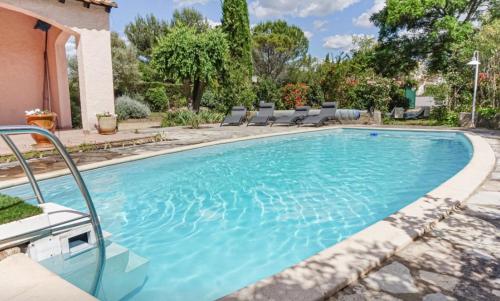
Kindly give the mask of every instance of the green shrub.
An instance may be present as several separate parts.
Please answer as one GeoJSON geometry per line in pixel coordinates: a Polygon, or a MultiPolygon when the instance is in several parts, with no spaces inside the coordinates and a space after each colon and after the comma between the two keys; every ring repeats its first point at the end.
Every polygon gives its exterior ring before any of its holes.
{"type": "Polygon", "coordinates": [[[444,106],[440,106],[436,107],[433,107],[431,110],[429,118],[437,121],[442,122],[443,122],[446,120],[448,111],[446,107],[444,106]]]}
{"type": "Polygon", "coordinates": [[[169,106],[169,102],[167,94],[164,86],[155,86],[157,87],[152,87],[147,90],[145,94],[145,99],[149,104],[151,109],[156,112],[162,112],[167,110],[169,106]]]}
{"type": "Polygon", "coordinates": [[[499,111],[496,109],[492,107],[480,107],[482,108],[478,108],[477,112],[480,117],[487,119],[493,119],[499,111]]]}
{"type": "Polygon", "coordinates": [[[438,103],[442,103],[447,99],[450,92],[450,88],[447,83],[443,83],[439,84],[431,85],[426,85],[425,87],[424,96],[432,96],[438,103]]]}
{"type": "Polygon", "coordinates": [[[459,118],[459,114],[456,112],[452,111],[448,111],[445,123],[445,125],[452,127],[457,127],[460,125],[459,118]]]}
{"type": "Polygon", "coordinates": [[[212,110],[218,110],[218,109],[221,105],[221,100],[219,96],[215,91],[211,90],[206,90],[203,94],[201,102],[201,106],[204,107],[208,108],[212,110]]]}
{"type": "Polygon", "coordinates": [[[134,119],[146,118],[152,113],[147,105],[128,96],[124,95],[117,98],[116,101],[116,106],[115,110],[119,120],[134,119]]]}
{"type": "Polygon", "coordinates": [[[205,110],[201,110],[198,114],[190,110],[186,109],[181,109],[179,110],[166,112],[165,116],[162,121],[162,127],[183,126],[190,126],[193,128],[199,128],[199,125],[205,123],[209,124],[214,123],[219,123],[224,119],[224,114],[212,111],[205,110]]]}
{"type": "Polygon", "coordinates": [[[284,107],[281,101],[281,96],[280,89],[276,83],[273,80],[265,78],[261,78],[258,83],[253,87],[255,88],[256,100],[255,107],[258,107],[258,103],[263,102],[270,102],[275,103],[276,109],[283,109],[284,107]]]}
{"type": "Polygon", "coordinates": [[[191,94],[191,89],[190,85],[186,84],[187,85],[179,84],[166,84],[165,87],[166,94],[169,101],[169,105],[172,107],[177,108],[181,108],[186,106],[188,102],[188,99],[191,94]]]}
{"type": "Polygon", "coordinates": [[[40,214],[44,211],[39,207],[35,206],[25,203],[21,198],[0,194],[0,224],[3,224],[22,219],[36,215],[40,214]]]}
{"type": "Polygon", "coordinates": [[[223,113],[216,112],[207,110],[202,110],[197,114],[200,116],[203,123],[208,123],[212,124],[214,123],[218,123],[222,122],[225,116],[223,113]]]}
{"type": "Polygon", "coordinates": [[[384,113],[388,111],[391,98],[391,92],[393,89],[394,82],[392,80],[380,77],[380,78],[365,79],[356,84],[353,89],[349,92],[349,97],[351,99],[349,107],[361,109],[372,110],[372,109],[379,110],[384,113]]]}
{"type": "Polygon", "coordinates": [[[437,107],[433,107],[431,110],[430,115],[430,119],[436,121],[437,125],[444,125],[452,127],[456,127],[459,126],[459,114],[456,112],[450,110],[446,107],[444,106],[441,106],[437,107]]]}

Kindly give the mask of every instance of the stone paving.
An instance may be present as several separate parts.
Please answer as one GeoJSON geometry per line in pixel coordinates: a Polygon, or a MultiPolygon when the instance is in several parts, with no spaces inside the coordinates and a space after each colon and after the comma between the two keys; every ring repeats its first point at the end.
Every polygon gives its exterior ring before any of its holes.
{"type": "MultiPolygon", "coordinates": [[[[500,162],[497,161],[496,169],[491,176],[468,201],[466,207],[437,224],[431,231],[389,259],[377,270],[373,271],[357,282],[345,288],[328,301],[397,300],[449,301],[456,300],[480,300],[489,301],[500,300],[500,162]]],[[[496,156],[500,157],[500,139],[499,132],[481,132],[494,149],[496,156]]]]}

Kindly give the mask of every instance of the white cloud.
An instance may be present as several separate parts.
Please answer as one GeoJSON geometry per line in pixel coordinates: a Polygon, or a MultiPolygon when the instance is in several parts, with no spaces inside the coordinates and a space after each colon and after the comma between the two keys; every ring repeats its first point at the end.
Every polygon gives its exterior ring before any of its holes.
{"type": "Polygon", "coordinates": [[[360,27],[369,27],[373,26],[373,24],[370,20],[370,18],[373,14],[378,12],[384,8],[385,6],[385,0],[374,0],[374,2],[373,6],[359,16],[355,18],[353,18],[353,24],[360,27]]]}
{"type": "Polygon", "coordinates": [[[196,4],[205,4],[210,0],[175,0],[173,1],[175,7],[192,6],[196,4]]]}
{"type": "MultiPolygon", "coordinates": [[[[307,1],[301,0],[255,0],[250,3],[250,12],[254,15],[259,18],[274,16],[282,16],[289,15],[301,17],[314,16],[323,16],[338,11],[340,11],[350,6],[355,3],[359,2],[359,0],[311,0],[307,1]]],[[[190,0],[193,1],[203,1],[201,0],[190,0]]],[[[182,0],[174,0],[178,2],[182,0]]]]}
{"type": "Polygon", "coordinates": [[[214,28],[221,25],[221,22],[219,21],[215,21],[207,18],[206,21],[208,23],[209,27],[214,28]]]}
{"type": "Polygon", "coordinates": [[[373,36],[371,35],[358,34],[354,34],[352,35],[336,35],[330,36],[325,38],[324,41],[323,47],[330,49],[342,50],[347,51],[354,49],[355,47],[354,43],[356,38],[373,38],[373,36]]]}
{"type": "Polygon", "coordinates": [[[326,26],[328,23],[328,21],[324,20],[315,20],[313,23],[313,25],[315,29],[320,31],[324,31],[326,30],[326,26]]]}
{"type": "Polygon", "coordinates": [[[305,37],[309,40],[311,40],[311,39],[314,35],[312,32],[308,31],[304,31],[304,33],[305,37]]]}
{"type": "Polygon", "coordinates": [[[68,40],[65,45],[66,56],[69,57],[77,56],[76,55],[76,51],[77,53],[76,46],[76,40],[74,36],[71,36],[68,40]]]}

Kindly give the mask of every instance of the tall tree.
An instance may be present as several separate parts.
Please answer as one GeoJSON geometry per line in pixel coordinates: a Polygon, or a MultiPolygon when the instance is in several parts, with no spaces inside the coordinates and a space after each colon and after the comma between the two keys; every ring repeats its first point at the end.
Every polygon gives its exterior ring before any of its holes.
{"type": "Polygon", "coordinates": [[[208,22],[206,20],[200,12],[193,8],[184,8],[180,10],[176,9],[173,13],[171,23],[171,27],[182,26],[191,27],[195,29],[200,32],[205,31],[209,28],[208,22]]]}
{"type": "Polygon", "coordinates": [[[212,29],[202,32],[198,32],[195,28],[183,26],[177,26],[167,35],[159,40],[158,44],[154,49],[153,54],[152,65],[158,74],[162,75],[164,80],[174,81],[192,84],[192,107],[195,112],[199,111],[202,96],[207,85],[216,84],[219,74],[223,72],[229,55],[229,48],[225,36],[220,29],[212,29]]]}
{"type": "Polygon", "coordinates": [[[289,25],[282,19],[277,21],[270,21],[259,24],[253,28],[252,34],[253,42],[253,57],[255,70],[258,76],[264,77],[268,77],[276,81],[283,75],[287,65],[299,61],[307,54],[309,43],[302,30],[298,27],[293,25],[289,25]]]}
{"type": "Polygon", "coordinates": [[[252,73],[252,64],[251,45],[252,41],[251,36],[249,20],[248,9],[246,0],[224,0],[222,8],[222,29],[226,35],[230,48],[230,55],[234,62],[239,64],[246,72],[249,77],[252,73]]]}
{"type": "Polygon", "coordinates": [[[474,22],[478,21],[483,13],[498,0],[449,0],[445,1],[437,0],[422,1],[418,0],[388,0],[384,9],[372,16],[372,20],[379,28],[379,43],[376,62],[378,62],[377,68],[380,73],[391,76],[410,72],[417,66],[417,62],[427,60],[430,71],[446,71],[450,65],[464,62],[458,62],[459,54],[471,42],[474,31],[474,22]]]}
{"type": "Polygon", "coordinates": [[[223,15],[221,28],[226,35],[226,38],[230,47],[230,63],[223,74],[221,74],[223,84],[220,89],[224,106],[228,110],[234,105],[244,105],[250,107],[255,99],[255,94],[252,87],[251,78],[253,71],[251,48],[252,41],[251,36],[247,4],[246,0],[224,0],[222,8],[223,15]]]}
{"type": "Polygon", "coordinates": [[[169,29],[168,24],[164,21],[156,18],[154,15],[151,14],[144,17],[140,16],[137,16],[134,21],[130,23],[126,26],[124,31],[127,38],[138,50],[138,54],[147,60],[150,59],[152,50],[158,38],[163,36],[168,33],[169,29]]]}
{"type": "Polygon", "coordinates": [[[116,32],[112,32],[111,35],[112,59],[113,69],[113,78],[115,94],[119,95],[136,93],[138,90],[138,85],[142,80],[142,76],[139,67],[139,62],[137,58],[137,51],[133,45],[127,45],[116,32]]]}

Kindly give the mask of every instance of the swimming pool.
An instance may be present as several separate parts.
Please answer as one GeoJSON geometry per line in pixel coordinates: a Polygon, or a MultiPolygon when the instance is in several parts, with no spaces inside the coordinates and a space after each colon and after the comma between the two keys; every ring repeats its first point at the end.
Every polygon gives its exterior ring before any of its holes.
{"type": "MultiPolygon", "coordinates": [[[[147,283],[132,300],[208,300],[215,299],[277,272],[317,253],[397,211],[439,185],[463,168],[471,158],[472,148],[466,138],[460,133],[348,130],[330,130],[318,132],[298,134],[220,145],[147,159],[85,172],[84,177],[90,189],[105,230],[113,233],[113,240],[151,260],[147,283]]],[[[41,182],[41,187],[47,199],[75,208],[82,203],[71,179],[63,177],[41,182]]],[[[7,193],[26,194],[27,186],[8,189],[7,193]]]]}

